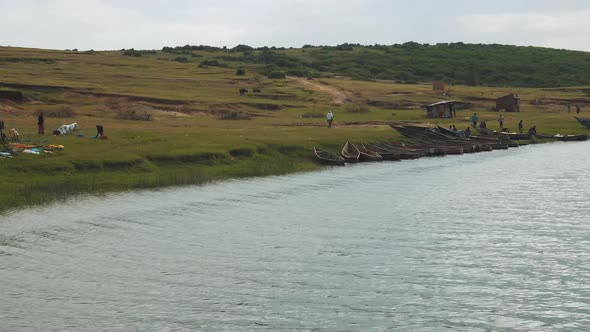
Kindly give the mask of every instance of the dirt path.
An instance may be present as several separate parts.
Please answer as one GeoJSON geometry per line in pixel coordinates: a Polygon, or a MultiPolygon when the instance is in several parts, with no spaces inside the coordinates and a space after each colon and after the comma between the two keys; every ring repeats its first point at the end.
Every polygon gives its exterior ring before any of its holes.
{"type": "Polygon", "coordinates": [[[297,83],[316,91],[319,91],[330,95],[332,99],[332,103],[339,105],[345,103],[349,103],[350,101],[345,93],[337,88],[336,87],[321,83],[320,82],[297,77],[291,77],[289,78],[297,83]]]}

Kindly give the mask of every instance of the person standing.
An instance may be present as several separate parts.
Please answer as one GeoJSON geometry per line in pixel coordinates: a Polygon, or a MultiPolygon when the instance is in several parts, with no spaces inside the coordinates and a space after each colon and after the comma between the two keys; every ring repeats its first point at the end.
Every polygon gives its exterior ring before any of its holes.
{"type": "Polygon", "coordinates": [[[40,112],[39,116],[38,117],[38,134],[39,136],[44,135],[44,117],[43,112],[40,112]]]}
{"type": "Polygon", "coordinates": [[[104,135],[104,129],[102,125],[96,125],[97,130],[97,134],[96,134],[95,138],[102,138],[104,135]]]}
{"type": "Polygon", "coordinates": [[[332,124],[334,116],[332,112],[333,111],[329,111],[326,116],[327,121],[328,125],[328,128],[331,128],[332,126],[332,124]]]}
{"type": "Polygon", "coordinates": [[[500,129],[501,131],[504,127],[504,118],[502,114],[501,113],[498,119],[498,121],[500,129]]]}
{"type": "Polygon", "coordinates": [[[478,121],[478,117],[476,113],[474,113],[471,118],[473,126],[476,126],[478,121]]]}
{"type": "Polygon", "coordinates": [[[576,113],[579,114],[581,109],[580,108],[580,107],[577,103],[576,106],[576,113]]]}
{"type": "Polygon", "coordinates": [[[518,124],[519,133],[521,133],[522,135],[523,131],[523,120],[520,120],[518,124]]]}

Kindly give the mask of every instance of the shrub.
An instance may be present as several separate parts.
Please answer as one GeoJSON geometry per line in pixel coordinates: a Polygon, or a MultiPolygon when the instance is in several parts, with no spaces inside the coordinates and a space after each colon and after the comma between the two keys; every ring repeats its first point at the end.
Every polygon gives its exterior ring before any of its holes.
{"type": "Polygon", "coordinates": [[[305,113],[300,117],[305,118],[321,118],[325,117],[325,115],[320,113],[311,113],[307,112],[309,113],[305,113]]]}
{"type": "Polygon", "coordinates": [[[74,117],[75,113],[72,108],[66,106],[55,110],[45,111],[43,112],[46,117],[53,118],[69,118],[74,117]]]}
{"type": "Polygon", "coordinates": [[[236,75],[239,76],[243,76],[247,73],[246,72],[245,68],[241,67],[236,70],[236,75]]]}
{"type": "Polygon", "coordinates": [[[345,108],[347,112],[352,113],[367,113],[369,112],[369,108],[367,104],[365,103],[351,103],[353,104],[348,104],[345,108]]]}
{"type": "Polygon", "coordinates": [[[247,113],[239,111],[223,111],[219,117],[219,119],[224,120],[248,120],[252,117],[247,113]]]}
{"type": "Polygon", "coordinates": [[[174,60],[174,61],[182,63],[188,63],[191,61],[188,58],[184,57],[176,57],[174,60]]]}
{"type": "Polygon", "coordinates": [[[280,71],[274,71],[270,73],[268,77],[271,79],[282,79],[286,78],[286,76],[284,72],[280,71]]]}
{"type": "Polygon", "coordinates": [[[208,67],[209,66],[220,66],[220,63],[216,60],[205,60],[200,62],[199,67],[204,68],[208,67]]]}
{"type": "Polygon", "coordinates": [[[121,110],[117,112],[117,118],[120,119],[129,120],[146,121],[150,121],[152,120],[152,116],[148,111],[144,110],[126,109],[128,110],[121,110]]]}

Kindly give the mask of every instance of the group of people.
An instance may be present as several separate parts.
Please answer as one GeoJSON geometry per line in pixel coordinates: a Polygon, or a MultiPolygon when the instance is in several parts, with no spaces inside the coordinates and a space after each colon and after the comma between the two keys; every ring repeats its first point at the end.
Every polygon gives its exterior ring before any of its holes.
{"type": "MultiPolygon", "coordinates": [[[[7,141],[17,142],[21,139],[18,131],[13,128],[9,131],[7,136],[4,132],[5,126],[4,120],[0,120],[0,138],[2,142],[9,142],[7,141]]],[[[40,112],[37,118],[38,136],[45,136],[45,121],[43,112],[40,112]]],[[[104,129],[103,125],[96,125],[97,132],[94,138],[107,138],[104,134],[104,129]]],[[[56,131],[54,133],[58,135],[59,131],[56,131]]]]}
{"type": "MultiPolygon", "coordinates": [[[[487,125],[485,121],[481,121],[478,125],[478,117],[476,113],[474,113],[471,118],[473,126],[477,126],[481,128],[487,128],[487,125]]],[[[501,132],[509,132],[508,128],[504,127],[504,120],[505,120],[502,114],[500,114],[500,115],[497,121],[498,121],[499,127],[501,132]]],[[[522,134],[523,132],[524,134],[524,124],[522,118],[518,123],[518,132],[522,134]]],[[[528,130],[529,135],[533,135],[536,134],[536,126],[529,128],[529,132],[528,130]]]]}

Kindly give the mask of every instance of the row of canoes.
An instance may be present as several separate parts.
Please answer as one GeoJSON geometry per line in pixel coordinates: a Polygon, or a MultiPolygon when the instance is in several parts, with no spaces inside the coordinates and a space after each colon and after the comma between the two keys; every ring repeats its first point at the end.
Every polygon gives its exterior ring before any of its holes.
{"type": "MultiPolygon", "coordinates": [[[[414,159],[426,156],[438,156],[486,151],[522,146],[528,144],[517,140],[529,140],[533,137],[527,134],[507,133],[486,135],[482,132],[478,135],[463,135],[439,126],[431,127],[403,124],[390,126],[411,140],[407,143],[397,144],[384,142],[364,144],[345,143],[339,155],[314,147],[314,154],[317,160],[325,164],[338,165],[343,165],[347,162],[394,160],[407,159],[414,159]]],[[[565,141],[580,141],[588,139],[587,135],[551,135],[535,134],[537,138],[565,141]]]]}

